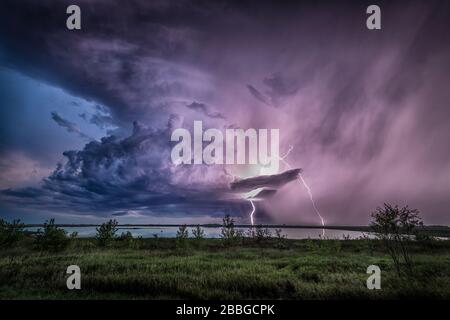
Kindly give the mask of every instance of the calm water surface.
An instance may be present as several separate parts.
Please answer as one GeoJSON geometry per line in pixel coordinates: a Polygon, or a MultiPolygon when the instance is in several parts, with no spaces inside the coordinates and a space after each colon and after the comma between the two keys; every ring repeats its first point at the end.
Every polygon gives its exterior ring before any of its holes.
{"type": "MultiPolygon", "coordinates": [[[[362,237],[365,235],[371,237],[371,235],[365,232],[324,229],[317,229],[285,228],[281,228],[282,234],[286,235],[288,239],[308,239],[306,238],[317,239],[323,238],[332,239],[342,239],[346,238],[355,239],[362,237]]],[[[161,237],[170,238],[175,237],[178,229],[178,227],[119,227],[118,232],[119,236],[123,232],[130,231],[134,237],[140,236],[144,238],[161,237]]],[[[93,237],[96,233],[96,227],[66,227],[64,228],[68,233],[77,232],[79,237],[93,237]]],[[[221,228],[203,228],[206,238],[219,238],[221,233],[221,228]]],[[[38,227],[34,228],[28,228],[29,231],[37,231],[38,227]]],[[[246,228],[235,228],[245,232],[249,229],[246,228]]],[[[192,235],[192,228],[188,228],[190,238],[192,235]]],[[[275,233],[275,229],[269,228],[273,235],[275,233]]]]}

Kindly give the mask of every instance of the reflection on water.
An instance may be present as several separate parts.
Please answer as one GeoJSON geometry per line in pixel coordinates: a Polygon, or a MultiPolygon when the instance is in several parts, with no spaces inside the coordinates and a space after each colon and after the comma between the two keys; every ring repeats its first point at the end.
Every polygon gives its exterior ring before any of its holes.
{"type": "MultiPolygon", "coordinates": [[[[328,239],[356,239],[365,236],[371,237],[371,235],[367,233],[355,231],[338,230],[330,229],[319,229],[281,228],[282,234],[286,235],[288,239],[319,239],[323,238],[328,239]],[[323,231],[325,235],[322,235],[323,231]]],[[[134,237],[140,236],[144,238],[161,237],[170,238],[175,237],[178,229],[178,227],[125,227],[119,229],[118,233],[119,235],[123,232],[130,231],[134,237]]],[[[96,233],[96,227],[65,227],[64,229],[70,234],[73,232],[77,232],[79,237],[93,237],[96,233]]],[[[206,238],[219,238],[221,234],[221,228],[203,228],[206,238]]],[[[245,233],[249,230],[246,228],[236,228],[237,230],[241,230],[245,233]]],[[[26,228],[30,231],[37,231],[38,228],[26,228]]],[[[192,228],[188,228],[190,238],[192,235],[192,228]]],[[[275,229],[269,228],[269,229],[274,236],[275,233],[275,229]]]]}

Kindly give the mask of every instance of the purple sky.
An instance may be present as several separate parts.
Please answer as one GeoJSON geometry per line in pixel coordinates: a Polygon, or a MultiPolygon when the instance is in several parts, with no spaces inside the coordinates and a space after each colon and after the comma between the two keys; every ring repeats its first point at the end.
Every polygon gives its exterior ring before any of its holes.
{"type": "MultiPolygon", "coordinates": [[[[17,216],[29,221],[53,217],[63,221],[86,223],[114,216],[125,222],[217,222],[226,212],[249,223],[250,203],[229,194],[230,171],[244,178],[258,172],[256,167],[186,166],[174,168],[170,161],[170,132],[177,127],[191,128],[194,120],[202,120],[205,126],[213,128],[280,128],[280,154],[294,146],[287,159],[291,166],[302,168],[320,211],[327,224],[367,224],[371,212],[385,201],[418,208],[427,224],[450,224],[450,105],[450,3],[446,1],[378,1],[382,11],[382,30],[367,31],[365,8],[372,3],[348,1],[301,2],[239,1],[77,1],[82,11],[82,31],[68,31],[65,27],[65,8],[71,1],[6,1],[0,4],[0,93],[2,127],[0,134],[0,216],[10,218],[17,216]]],[[[269,199],[257,203],[256,218],[274,222],[319,224],[303,185],[294,181],[282,187],[269,199]]]]}

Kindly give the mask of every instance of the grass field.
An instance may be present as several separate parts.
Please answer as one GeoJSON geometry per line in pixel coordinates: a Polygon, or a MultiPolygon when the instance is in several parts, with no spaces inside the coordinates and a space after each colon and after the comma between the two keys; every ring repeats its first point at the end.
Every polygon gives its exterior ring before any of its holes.
{"type": "Polygon", "coordinates": [[[26,243],[2,251],[0,255],[0,299],[36,298],[41,299],[108,299],[112,298],[153,299],[343,299],[351,298],[366,299],[429,298],[450,298],[450,241],[432,241],[413,244],[414,272],[413,276],[398,276],[390,258],[383,250],[378,240],[284,240],[282,248],[276,239],[266,239],[262,242],[244,241],[237,244],[226,244],[222,239],[187,239],[181,243],[175,239],[135,239],[131,246],[117,242],[111,248],[97,248],[93,239],[73,239],[69,248],[60,253],[37,252],[26,243]],[[373,263],[381,268],[381,290],[367,290],[366,285],[366,269],[373,263]],[[78,265],[81,269],[81,290],[67,290],[66,285],[66,270],[69,265],[78,265]]]}

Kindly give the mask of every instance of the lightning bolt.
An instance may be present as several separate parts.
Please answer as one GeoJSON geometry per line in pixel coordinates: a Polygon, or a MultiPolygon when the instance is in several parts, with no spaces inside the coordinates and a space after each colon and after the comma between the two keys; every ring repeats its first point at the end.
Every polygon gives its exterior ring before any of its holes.
{"type": "Polygon", "coordinates": [[[250,203],[252,207],[252,211],[251,211],[250,216],[252,227],[254,224],[253,216],[256,210],[255,206],[252,200],[251,199],[247,199],[250,203]]]}
{"type": "MultiPolygon", "coordinates": [[[[301,173],[299,175],[299,180],[304,187],[306,189],[310,199],[313,208],[316,214],[319,218],[321,222],[321,225],[324,226],[324,220],[317,207],[314,200],[311,188],[309,187],[301,173]]],[[[290,145],[288,150],[284,156],[279,158],[290,170],[291,166],[290,165],[285,159],[290,153],[293,149],[293,145],[290,145]]],[[[322,229],[322,236],[326,235],[325,234],[325,229],[322,229]]]]}
{"type": "MultiPolygon", "coordinates": [[[[252,198],[260,192],[263,188],[258,188],[245,193],[243,193],[241,194],[242,198],[250,202],[252,209],[252,210],[250,214],[251,225],[253,226],[254,224],[254,218],[253,218],[255,211],[256,213],[256,208],[252,198]]],[[[237,177],[229,173],[226,169],[227,168],[223,168],[224,173],[228,176],[232,177],[234,179],[237,177]]]]}
{"type": "Polygon", "coordinates": [[[309,187],[301,174],[299,174],[299,178],[304,186],[308,193],[313,207],[317,215],[321,221],[322,226],[324,226],[324,220],[319,211],[317,208],[317,207],[313,198],[312,192],[310,187],[309,187]]]}
{"type": "Polygon", "coordinates": [[[250,218],[252,226],[254,225],[254,221],[253,217],[256,210],[256,208],[254,204],[254,200],[252,198],[260,192],[263,188],[258,188],[245,193],[241,194],[243,198],[250,202],[251,206],[252,206],[252,210],[250,214],[250,218]]]}
{"type": "MultiPolygon", "coordinates": [[[[311,189],[305,180],[301,173],[299,175],[299,181],[303,186],[306,190],[308,194],[313,208],[316,214],[320,220],[323,227],[324,225],[324,220],[318,209],[316,204],[314,200],[313,194],[311,189]]],[[[258,188],[252,191],[242,194],[243,198],[250,202],[252,209],[250,213],[250,218],[252,226],[254,225],[254,219],[253,217],[256,210],[255,204],[251,198],[255,196],[262,188],[258,188]]],[[[279,158],[290,170],[292,167],[285,159],[287,158],[294,148],[291,144],[288,150],[285,155],[279,158]]],[[[325,234],[325,229],[322,229],[322,236],[326,235],[325,234]]],[[[229,173],[225,171],[227,174],[229,173]]]]}

